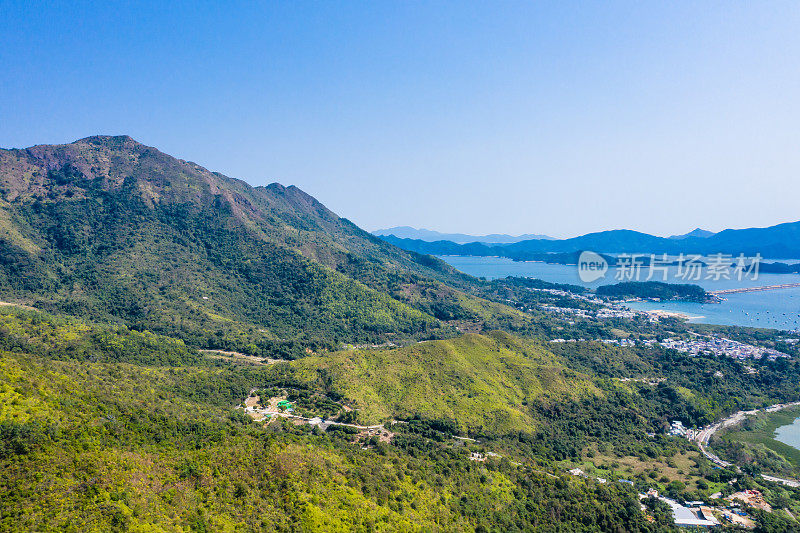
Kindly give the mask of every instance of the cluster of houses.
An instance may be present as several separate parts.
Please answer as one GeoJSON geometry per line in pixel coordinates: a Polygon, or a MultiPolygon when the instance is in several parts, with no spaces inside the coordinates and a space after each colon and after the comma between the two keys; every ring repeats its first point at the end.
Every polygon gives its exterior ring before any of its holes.
{"type": "Polygon", "coordinates": [[[479,462],[485,462],[489,458],[493,458],[491,457],[497,458],[502,457],[498,454],[493,452],[479,453],[481,452],[471,452],[470,457],[469,455],[469,460],[479,462]]]}
{"type": "Polygon", "coordinates": [[[658,343],[662,346],[692,355],[697,355],[701,353],[710,353],[719,356],[725,356],[741,360],[750,359],[760,359],[765,358],[772,361],[778,358],[787,358],[791,355],[769,348],[756,346],[736,341],[722,337],[713,335],[707,338],[688,340],[668,338],[658,343]]]}
{"type": "MultiPolygon", "coordinates": [[[[659,322],[658,316],[646,312],[636,311],[624,306],[606,301],[591,294],[581,294],[553,289],[530,289],[533,291],[547,293],[555,296],[592,304],[593,308],[586,309],[571,307],[563,307],[545,304],[541,304],[534,307],[546,312],[568,315],[582,318],[591,319],[625,318],[630,319],[640,316],[645,316],[652,322],[659,322]]],[[[534,310],[533,306],[521,306],[522,310],[530,312],[534,310]]]]}
{"type": "Polygon", "coordinates": [[[644,345],[648,346],[653,344],[657,341],[653,340],[638,341],[634,339],[626,338],[615,338],[613,339],[598,339],[598,342],[613,345],[625,347],[633,347],[639,345],[644,345]]]}
{"type": "MultiPolygon", "coordinates": [[[[623,347],[632,347],[639,346],[652,347],[658,345],[664,348],[676,350],[691,355],[697,355],[704,353],[733,358],[740,361],[765,359],[773,361],[779,358],[790,358],[790,355],[771,348],[752,345],[713,335],[706,338],[700,338],[687,340],[678,338],[669,338],[659,341],[655,339],[645,339],[639,340],[628,338],[594,339],[595,342],[623,347]]],[[[586,342],[589,339],[572,339],[557,338],[549,340],[551,343],[586,342]]],[[[744,365],[744,374],[756,374],[757,370],[751,366],[744,365]]],[[[721,378],[725,376],[720,372],[716,372],[714,377],[721,378]]]]}
{"type": "Polygon", "coordinates": [[[594,304],[604,304],[603,300],[590,294],[582,294],[553,289],[530,289],[533,291],[547,293],[556,296],[569,298],[594,304]]]}
{"type": "Polygon", "coordinates": [[[693,440],[696,438],[698,431],[690,428],[686,428],[681,421],[672,421],[671,426],[668,432],[669,435],[681,437],[691,440],[693,440]]]}
{"type": "Polygon", "coordinates": [[[650,314],[632,310],[626,307],[606,304],[601,308],[596,310],[554,306],[543,304],[537,308],[546,312],[571,315],[577,317],[590,319],[592,318],[597,319],[620,318],[631,319],[637,316],[647,316],[651,322],[658,322],[658,317],[650,314]]]}
{"type": "Polygon", "coordinates": [[[616,318],[622,318],[631,319],[641,315],[646,315],[652,322],[657,322],[658,318],[650,315],[646,313],[642,313],[638,311],[635,311],[623,306],[609,305],[596,312],[595,318],[599,319],[616,318]]]}
{"type": "MultiPolygon", "coordinates": [[[[594,339],[594,342],[626,347],[632,347],[640,345],[645,346],[651,346],[657,342],[655,339],[645,340],[639,340],[627,338],[616,338],[614,339],[594,339]]],[[[569,339],[558,338],[550,340],[551,343],[563,343],[586,342],[589,340],[584,338],[576,339],[569,339]]]]}
{"type": "Polygon", "coordinates": [[[546,312],[564,314],[572,315],[577,317],[586,318],[590,318],[594,315],[593,311],[584,309],[573,308],[567,307],[560,307],[542,304],[538,308],[546,312]]]}

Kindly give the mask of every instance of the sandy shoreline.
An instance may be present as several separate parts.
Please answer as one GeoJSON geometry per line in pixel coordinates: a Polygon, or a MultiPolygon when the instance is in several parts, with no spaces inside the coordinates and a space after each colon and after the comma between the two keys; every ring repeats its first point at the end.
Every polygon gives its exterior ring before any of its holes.
{"type": "Polygon", "coordinates": [[[687,320],[698,319],[706,318],[704,316],[696,315],[690,315],[686,313],[674,311],[662,310],[645,310],[644,312],[655,316],[669,318],[679,318],[687,320]]]}

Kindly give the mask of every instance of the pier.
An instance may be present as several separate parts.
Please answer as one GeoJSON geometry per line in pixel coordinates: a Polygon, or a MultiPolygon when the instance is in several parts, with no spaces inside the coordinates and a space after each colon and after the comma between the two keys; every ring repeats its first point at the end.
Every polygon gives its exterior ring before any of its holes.
{"type": "Polygon", "coordinates": [[[800,287],[800,283],[791,283],[787,284],[773,285],[766,286],[746,287],[713,291],[708,291],[708,294],[719,296],[723,295],[739,293],[754,292],[792,288],[800,287]]]}

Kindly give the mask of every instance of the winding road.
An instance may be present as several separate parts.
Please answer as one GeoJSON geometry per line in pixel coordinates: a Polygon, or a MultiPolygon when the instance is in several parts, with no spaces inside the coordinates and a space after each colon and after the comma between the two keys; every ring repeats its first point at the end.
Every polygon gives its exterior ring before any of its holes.
{"type": "MultiPolygon", "coordinates": [[[[791,402],[772,405],[763,409],[758,409],[746,411],[739,411],[726,418],[721,420],[710,426],[701,429],[692,440],[696,443],[704,456],[719,466],[724,467],[735,466],[731,463],[723,460],[706,448],[711,438],[717,431],[734,426],[744,421],[747,415],[754,415],[762,411],[768,413],[779,411],[790,407],[799,406],[800,402],[791,402]]],[[[800,487],[800,481],[780,478],[761,474],[763,478],[769,481],[777,482],[792,487],[800,487]]],[[[736,470],[740,470],[738,466],[736,470]]]]}

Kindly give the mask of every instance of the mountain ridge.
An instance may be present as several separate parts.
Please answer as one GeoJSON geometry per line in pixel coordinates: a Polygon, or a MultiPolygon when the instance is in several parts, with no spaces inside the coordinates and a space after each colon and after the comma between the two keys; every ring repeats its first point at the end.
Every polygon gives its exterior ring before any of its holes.
{"type": "Polygon", "coordinates": [[[591,233],[573,238],[556,240],[531,240],[502,245],[491,245],[480,243],[460,244],[448,241],[431,242],[393,237],[381,237],[404,249],[435,255],[457,255],[500,256],[520,260],[542,260],[542,254],[559,254],[580,252],[586,250],[607,253],[701,254],[706,255],[721,254],[754,256],[758,254],[766,258],[800,258],[800,222],[789,222],[763,228],[728,229],[708,236],[697,236],[696,230],[684,236],[664,238],[632,230],[611,230],[591,233]]]}
{"type": "Polygon", "coordinates": [[[515,236],[504,234],[473,235],[460,233],[444,233],[432,230],[421,228],[417,229],[409,226],[399,226],[390,228],[374,230],[370,233],[379,237],[392,235],[399,238],[406,238],[423,240],[429,242],[433,242],[443,240],[464,244],[476,242],[495,244],[501,244],[519,242],[525,240],[539,239],[552,240],[553,238],[546,235],[536,234],[526,234],[515,236]]]}
{"type": "Polygon", "coordinates": [[[39,145],[25,149],[0,150],[0,290],[5,296],[49,310],[122,321],[132,326],[178,336],[197,346],[238,349],[246,352],[274,349],[275,343],[362,342],[456,334],[450,320],[479,320],[498,311],[498,307],[468,294],[475,280],[437,259],[398,249],[341,218],[299,188],[275,183],[260,188],[170,156],[125,136],[92,136],[65,145],[39,145]]]}

